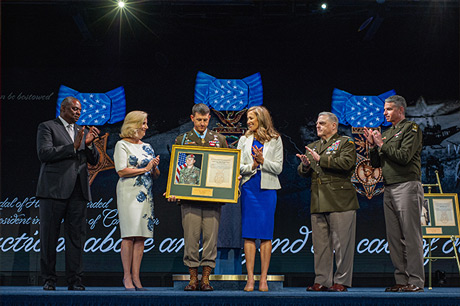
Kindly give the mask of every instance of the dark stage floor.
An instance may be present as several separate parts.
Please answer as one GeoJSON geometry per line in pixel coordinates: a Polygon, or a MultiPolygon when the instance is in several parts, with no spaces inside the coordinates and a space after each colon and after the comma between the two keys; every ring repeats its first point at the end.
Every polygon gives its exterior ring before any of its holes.
{"type": "Polygon", "coordinates": [[[322,292],[316,293],[306,292],[304,288],[286,288],[281,291],[264,292],[224,291],[202,292],[185,292],[163,287],[149,288],[149,291],[141,292],[129,292],[120,287],[89,287],[83,292],[68,291],[66,287],[59,287],[53,292],[43,291],[41,287],[18,287],[0,287],[0,305],[460,305],[460,288],[436,288],[418,293],[385,293],[383,288],[352,288],[346,293],[336,293],[322,292]]]}

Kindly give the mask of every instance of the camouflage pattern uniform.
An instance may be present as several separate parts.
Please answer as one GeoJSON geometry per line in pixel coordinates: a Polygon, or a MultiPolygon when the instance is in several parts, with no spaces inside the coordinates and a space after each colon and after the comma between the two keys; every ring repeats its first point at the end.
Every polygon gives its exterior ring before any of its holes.
{"type": "Polygon", "coordinates": [[[192,168],[187,167],[183,168],[180,172],[179,181],[180,184],[188,184],[199,185],[200,183],[200,173],[201,173],[200,169],[194,166],[190,167],[192,168]]]}

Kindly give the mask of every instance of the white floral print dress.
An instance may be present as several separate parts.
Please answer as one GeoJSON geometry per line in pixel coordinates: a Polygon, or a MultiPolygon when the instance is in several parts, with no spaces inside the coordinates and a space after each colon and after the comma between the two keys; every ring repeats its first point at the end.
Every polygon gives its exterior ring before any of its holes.
{"type": "MultiPolygon", "coordinates": [[[[152,173],[148,172],[141,175],[131,177],[119,178],[116,191],[117,197],[117,205],[120,224],[119,223],[121,238],[132,237],[141,237],[152,238],[154,226],[157,221],[154,216],[153,187],[152,173]]],[[[155,157],[153,148],[148,143],[134,144],[124,140],[119,140],[116,145],[114,152],[114,158],[115,168],[117,172],[126,168],[145,168],[150,161],[155,157]]]]}

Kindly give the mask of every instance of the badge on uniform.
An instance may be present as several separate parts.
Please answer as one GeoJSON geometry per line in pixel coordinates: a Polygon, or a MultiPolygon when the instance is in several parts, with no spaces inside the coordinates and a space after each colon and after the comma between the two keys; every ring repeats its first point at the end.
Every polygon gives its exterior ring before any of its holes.
{"type": "Polygon", "coordinates": [[[393,136],[396,138],[397,138],[401,135],[402,131],[400,131],[393,136]]]}
{"type": "Polygon", "coordinates": [[[416,123],[413,123],[412,126],[412,132],[418,132],[418,127],[416,123]]]}

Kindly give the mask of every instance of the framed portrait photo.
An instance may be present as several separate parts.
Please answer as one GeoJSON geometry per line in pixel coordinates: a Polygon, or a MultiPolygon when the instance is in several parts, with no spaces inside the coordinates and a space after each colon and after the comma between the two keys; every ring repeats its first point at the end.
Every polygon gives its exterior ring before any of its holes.
{"type": "Polygon", "coordinates": [[[171,155],[167,186],[166,197],[174,196],[179,199],[216,202],[237,203],[238,199],[238,195],[240,162],[240,150],[236,149],[207,147],[184,145],[173,145],[171,155]]]}
{"type": "Polygon", "coordinates": [[[458,198],[458,194],[440,193],[430,193],[424,195],[424,202],[422,208],[421,218],[423,237],[426,238],[450,238],[451,236],[460,237],[460,218],[458,198]]]}

